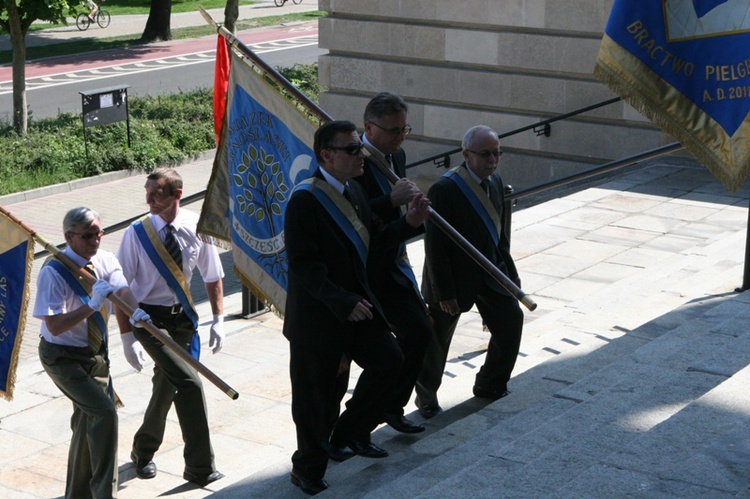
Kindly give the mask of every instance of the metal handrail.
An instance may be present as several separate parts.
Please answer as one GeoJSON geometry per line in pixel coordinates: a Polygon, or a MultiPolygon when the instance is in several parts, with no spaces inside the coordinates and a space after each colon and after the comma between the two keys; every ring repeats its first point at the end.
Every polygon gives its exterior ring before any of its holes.
{"type": "MultiPolygon", "coordinates": [[[[592,110],[619,102],[622,98],[616,97],[611,99],[604,101],[541,121],[498,135],[499,140],[505,138],[530,130],[534,130],[538,135],[550,136],[550,124],[559,121],[588,112],[592,110]],[[537,130],[542,127],[541,131],[537,130]]],[[[435,161],[442,158],[442,162],[436,164],[437,167],[443,166],[450,167],[450,156],[461,152],[462,148],[458,147],[439,154],[428,157],[406,165],[407,169],[427,163],[435,161]]]]}

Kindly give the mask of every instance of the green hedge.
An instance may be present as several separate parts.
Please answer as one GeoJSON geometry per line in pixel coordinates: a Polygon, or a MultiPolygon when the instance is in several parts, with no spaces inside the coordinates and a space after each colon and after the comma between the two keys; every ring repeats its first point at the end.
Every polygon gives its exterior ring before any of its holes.
{"type": "MultiPolygon", "coordinates": [[[[203,89],[166,96],[141,98],[131,97],[129,103],[131,148],[127,148],[127,127],[125,122],[87,128],[85,144],[80,114],[63,113],[54,118],[30,122],[27,135],[16,135],[9,123],[0,124],[0,195],[12,193],[118,170],[139,170],[148,171],[158,166],[177,164],[215,147],[213,123],[213,89],[203,89]]],[[[284,75],[313,100],[318,100],[317,64],[280,70],[284,75]]]]}

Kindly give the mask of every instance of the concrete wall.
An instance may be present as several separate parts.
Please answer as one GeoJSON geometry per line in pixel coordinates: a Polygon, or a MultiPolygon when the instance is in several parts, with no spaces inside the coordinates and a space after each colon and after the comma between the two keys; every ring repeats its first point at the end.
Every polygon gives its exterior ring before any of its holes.
{"type": "MultiPolygon", "coordinates": [[[[320,81],[330,89],[319,97],[322,107],[335,118],[351,120],[361,126],[363,109],[372,94],[388,89],[402,95],[410,105],[409,122],[415,130],[404,145],[410,162],[457,147],[465,130],[476,124],[487,124],[502,133],[616,97],[591,76],[600,41],[613,0],[319,0],[319,9],[328,13],[319,23],[320,46],[330,52],[319,60],[320,81]]],[[[662,133],[628,105],[619,102],[578,117],[553,124],[550,137],[537,136],[532,130],[503,140],[502,174],[505,181],[521,189],[674,141],[662,133]]],[[[434,177],[443,171],[430,164],[410,172],[410,176],[434,177]]]]}

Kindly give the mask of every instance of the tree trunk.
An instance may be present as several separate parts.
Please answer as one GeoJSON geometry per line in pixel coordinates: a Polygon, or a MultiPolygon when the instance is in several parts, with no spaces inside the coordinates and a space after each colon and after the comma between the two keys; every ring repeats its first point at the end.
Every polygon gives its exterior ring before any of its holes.
{"type": "Polygon", "coordinates": [[[228,30],[233,33],[235,32],[235,24],[239,16],[239,0],[227,0],[227,2],[224,13],[224,27],[228,30]]]}
{"type": "Polygon", "coordinates": [[[13,126],[15,131],[20,134],[26,134],[28,127],[28,118],[25,81],[25,64],[26,60],[25,31],[22,26],[18,10],[14,0],[6,0],[6,6],[8,14],[8,26],[10,34],[12,49],[13,96],[13,126]]]}
{"type": "Polygon", "coordinates": [[[141,41],[171,40],[171,0],[152,0],[148,19],[143,33],[141,37],[141,41]]]}

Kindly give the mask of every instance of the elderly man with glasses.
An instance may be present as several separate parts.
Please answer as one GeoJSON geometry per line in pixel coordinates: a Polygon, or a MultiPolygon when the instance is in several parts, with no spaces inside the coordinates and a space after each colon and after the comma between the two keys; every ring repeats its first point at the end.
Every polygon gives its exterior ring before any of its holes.
{"type": "Polygon", "coordinates": [[[118,400],[114,391],[109,369],[107,320],[111,309],[105,298],[113,292],[135,310],[130,321],[149,321],[149,316],[140,308],[129,288],[120,264],[112,253],[99,249],[103,233],[97,212],[80,206],[67,212],[63,220],[63,231],[68,246],[62,253],[77,266],[84,268],[98,279],[91,286],[68,268],[56,257],[49,257],[38,276],[34,316],[42,320],[39,349],[41,364],[54,383],[73,403],[71,422],[72,436],[69,451],[65,498],[111,498],[117,496],[117,477],[118,419],[115,406],[118,400]]]}
{"type": "MultiPolygon", "coordinates": [[[[519,351],[523,321],[523,314],[516,299],[479,266],[435,225],[426,223],[425,262],[423,274],[422,289],[434,327],[434,337],[429,346],[416,386],[416,404],[424,418],[433,417],[442,411],[437,397],[452,337],[461,314],[476,306],[490,334],[489,346],[484,364],[476,375],[473,392],[476,397],[497,400],[509,394],[507,385],[519,351]]],[[[520,287],[520,279],[510,252],[510,244],[504,223],[504,190],[502,181],[496,170],[502,153],[497,134],[490,128],[480,125],[467,130],[462,143],[463,163],[449,171],[429,189],[428,196],[435,211],[468,240],[471,244],[520,287]]]]}

